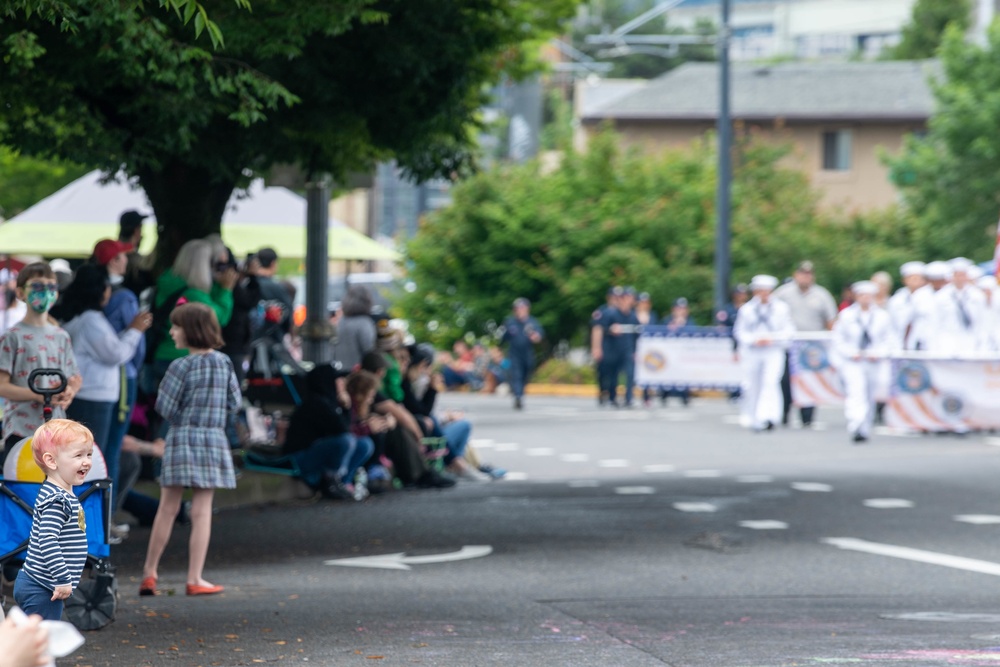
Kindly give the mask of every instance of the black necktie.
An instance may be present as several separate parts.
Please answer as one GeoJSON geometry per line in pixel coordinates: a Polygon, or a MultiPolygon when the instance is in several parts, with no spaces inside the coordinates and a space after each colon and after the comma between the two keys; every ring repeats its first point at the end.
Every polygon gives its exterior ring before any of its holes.
{"type": "Polygon", "coordinates": [[[959,312],[960,319],[964,328],[969,329],[972,323],[971,319],[960,295],[956,294],[955,299],[959,312]]]}
{"type": "MultiPolygon", "coordinates": [[[[867,350],[871,345],[872,341],[868,331],[868,327],[859,317],[859,324],[862,330],[862,334],[859,345],[859,350],[867,350]]],[[[869,319],[869,325],[870,323],[870,317],[869,319]]]]}

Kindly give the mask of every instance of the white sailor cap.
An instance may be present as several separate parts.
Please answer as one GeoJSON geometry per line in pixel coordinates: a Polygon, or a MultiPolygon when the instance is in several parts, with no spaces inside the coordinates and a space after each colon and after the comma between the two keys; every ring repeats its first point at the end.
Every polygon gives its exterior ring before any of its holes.
{"type": "Polygon", "coordinates": [[[967,273],[974,265],[972,261],[963,257],[958,257],[950,260],[948,264],[953,273],[958,272],[963,272],[967,273]]]}
{"type": "Polygon", "coordinates": [[[750,283],[751,290],[756,290],[760,289],[773,290],[778,284],[778,279],[773,276],[764,274],[760,274],[753,277],[750,283]]]}
{"type": "Polygon", "coordinates": [[[926,264],[924,272],[925,277],[930,280],[946,280],[950,279],[952,272],[951,268],[948,263],[941,261],[933,261],[926,264]]]}
{"type": "Polygon", "coordinates": [[[855,295],[864,295],[862,294],[874,295],[878,293],[878,286],[875,282],[868,280],[864,280],[853,283],[852,290],[855,295]]]}
{"type": "Polygon", "coordinates": [[[983,276],[985,272],[977,264],[972,264],[967,270],[966,272],[969,280],[974,282],[983,276]]]}
{"type": "Polygon", "coordinates": [[[995,276],[990,274],[980,276],[974,283],[979,287],[985,290],[993,290],[997,288],[998,284],[995,276]]]}
{"type": "Polygon", "coordinates": [[[910,261],[901,265],[900,270],[900,275],[905,278],[914,275],[924,275],[926,264],[921,261],[910,261]]]}

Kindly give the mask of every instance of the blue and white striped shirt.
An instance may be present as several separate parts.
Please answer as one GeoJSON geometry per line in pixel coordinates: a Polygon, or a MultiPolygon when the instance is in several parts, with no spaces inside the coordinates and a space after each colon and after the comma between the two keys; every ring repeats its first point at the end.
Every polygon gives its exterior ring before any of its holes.
{"type": "Polygon", "coordinates": [[[75,589],[80,579],[86,560],[87,546],[85,517],[82,506],[76,496],[48,480],[42,484],[35,502],[32,526],[27,554],[23,567],[24,572],[40,585],[53,590],[59,586],[71,586],[75,589]]]}

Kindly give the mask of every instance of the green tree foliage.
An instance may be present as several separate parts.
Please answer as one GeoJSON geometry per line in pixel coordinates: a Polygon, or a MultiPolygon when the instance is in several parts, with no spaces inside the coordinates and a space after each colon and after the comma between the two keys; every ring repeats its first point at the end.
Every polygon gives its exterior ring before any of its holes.
{"type": "MultiPolygon", "coordinates": [[[[529,297],[535,314],[549,333],[549,345],[564,339],[579,343],[585,340],[588,319],[611,284],[632,285],[651,294],[655,308],[665,314],[671,301],[680,296],[688,297],[699,322],[711,322],[715,226],[715,155],[701,144],[688,151],[671,151],[654,157],[620,150],[612,132],[596,136],[585,154],[569,152],[558,169],[545,174],[538,163],[505,167],[471,178],[454,189],[454,204],[427,219],[407,250],[417,291],[405,297],[399,307],[416,335],[446,346],[469,333],[488,336],[507,313],[515,296],[529,297]]],[[[901,262],[913,258],[914,234],[911,221],[895,212],[844,221],[819,215],[815,198],[802,174],[777,166],[786,149],[750,142],[737,148],[733,204],[733,280],[746,282],[759,271],[786,277],[802,258],[815,260],[819,280],[834,289],[883,269],[894,272],[901,262]]]]}
{"type": "Polygon", "coordinates": [[[88,168],[77,165],[22,157],[0,146],[0,218],[10,218],[86,173],[88,168]]]}
{"type": "Polygon", "coordinates": [[[995,243],[996,222],[1000,211],[1000,145],[997,141],[997,129],[1000,124],[1000,25],[995,23],[989,32],[989,42],[985,48],[967,42],[961,29],[954,25],[948,29],[940,52],[944,75],[932,83],[937,107],[925,135],[909,137],[900,156],[887,159],[905,201],[919,221],[918,237],[925,256],[938,258],[961,255],[983,261],[992,256],[995,243]]]}
{"type": "Polygon", "coordinates": [[[958,30],[964,32],[969,28],[972,15],[972,0],[917,0],[913,6],[911,20],[903,29],[900,43],[892,49],[891,58],[899,60],[917,60],[935,57],[942,40],[945,30],[949,25],[954,24],[958,30]]]}
{"type": "Polygon", "coordinates": [[[256,0],[250,12],[234,0],[205,0],[202,5],[225,39],[217,50],[166,11],[143,11],[140,4],[107,0],[61,0],[73,10],[73,30],[64,30],[48,16],[0,13],[0,42],[5,48],[5,75],[0,78],[0,141],[27,155],[60,158],[138,176],[166,233],[161,238],[161,257],[169,258],[183,241],[218,230],[225,204],[233,191],[277,163],[297,163],[309,174],[370,169],[374,161],[394,157],[416,176],[449,175],[471,166],[474,121],[484,100],[484,84],[528,70],[531,41],[546,36],[573,7],[574,0],[256,0]]]}

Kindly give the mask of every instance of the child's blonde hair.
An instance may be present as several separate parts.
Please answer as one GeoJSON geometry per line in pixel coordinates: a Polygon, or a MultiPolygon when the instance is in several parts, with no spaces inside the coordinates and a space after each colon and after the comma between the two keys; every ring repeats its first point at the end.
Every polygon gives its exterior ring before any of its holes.
{"type": "Polygon", "coordinates": [[[80,423],[69,419],[54,419],[39,427],[32,437],[31,444],[33,457],[37,465],[45,472],[46,468],[41,457],[46,453],[54,454],[58,450],[68,445],[82,441],[93,444],[94,440],[92,432],[87,427],[80,423]]]}

